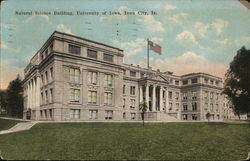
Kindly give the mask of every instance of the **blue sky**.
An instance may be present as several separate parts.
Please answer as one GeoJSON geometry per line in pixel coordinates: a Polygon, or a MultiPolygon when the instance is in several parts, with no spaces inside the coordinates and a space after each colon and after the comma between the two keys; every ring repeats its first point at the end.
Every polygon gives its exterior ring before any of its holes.
{"type": "Polygon", "coordinates": [[[35,53],[55,30],[83,37],[95,41],[100,42],[120,48],[124,50],[124,62],[128,64],[138,64],[142,66],[146,66],[146,42],[147,38],[162,46],[162,56],[150,51],[150,65],[155,69],[159,69],[162,71],[171,71],[178,75],[194,72],[204,72],[223,77],[230,62],[238,50],[244,45],[249,49],[249,35],[250,31],[249,18],[249,10],[237,1],[233,0],[150,0],[146,1],[140,0],[135,1],[131,0],[62,0],[9,0],[8,2],[4,2],[1,9],[1,73],[0,78],[1,88],[6,88],[9,81],[15,78],[17,74],[23,75],[23,70],[28,63],[30,59],[35,53]],[[109,15],[76,15],[77,11],[97,11],[101,13],[105,11],[118,11],[123,14],[119,16],[109,15]],[[74,16],[64,15],[53,15],[53,11],[63,11],[74,12],[74,16]],[[15,11],[32,11],[34,15],[16,15],[15,11]],[[35,15],[34,11],[51,12],[51,15],[35,15]],[[133,11],[136,15],[125,16],[123,11],[133,11]],[[148,12],[149,15],[138,15],[138,11],[148,12]],[[158,15],[151,15],[151,11],[155,11],[158,15]]]}

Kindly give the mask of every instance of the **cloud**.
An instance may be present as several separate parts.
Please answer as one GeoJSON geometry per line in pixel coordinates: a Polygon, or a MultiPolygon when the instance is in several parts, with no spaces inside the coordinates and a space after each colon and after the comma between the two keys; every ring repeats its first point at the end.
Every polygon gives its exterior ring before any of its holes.
{"type": "Polygon", "coordinates": [[[213,41],[221,45],[231,45],[237,42],[235,40],[225,39],[223,40],[215,40],[213,41]]]}
{"type": "Polygon", "coordinates": [[[71,30],[63,24],[59,24],[57,27],[58,30],[65,33],[72,34],[71,30]]]}
{"type": "Polygon", "coordinates": [[[184,19],[188,17],[188,14],[184,13],[180,12],[182,13],[173,14],[175,15],[168,17],[168,21],[169,20],[175,23],[179,23],[181,19],[184,19]]]}
{"type": "Polygon", "coordinates": [[[226,27],[228,26],[228,22],[222,19],[216,19],[215,22],[212,23],[211,26],[213,28],[216,30],[217,35],[221,34],[222,30],[226,27]]]}
{"type": "MultiPolygon", "coordinates": [[[[151,58],[152,65],[155,70],[158,69],[162,71],[171,71],[175,73],[176,75],[180,75],[197,72],[202,72],[210,74],[221,77],[224,77],[225,74],[227,69],[227,65],[226,64],[216,63],[208,60],[204,57],[197,54],[191,51],[188,51],[179,56],[170,58],[163,59],[159,58],[151,58]]],[[[139,62],[138,64],[141,66],[146,66],[145,62],[139,62]]]]}
{"type": "Polygon", "coordinates": [[[131,42],[119,42],[116,40],[113,41],[114,44],[120,48],[124,49],[125,52],[124,52],[125,57],[129,57],[134,55],[142,51],[145,47],[147,43],[145,39],[143,38],[138,38],[133,41],[131,42]]]}
{"type": "Polygon", "coordinates": [[[159,37],[155,37],[151,38],[151,41],[155,43],[158,43],[163,42],[163,38],[159,37]]]}
{"type": "Polygon", "coordinates": [[[209,25],[205,24],[201,22],[196,22],[194,26],[197,31],[202,37],[206,37],[206,35],[209,25]]]}
{"type": "Polygon", "coordinates": [[[222,19],[215,19],[215,21],[209,24],[207,24],[200,22],[196,22],[194,25],[194,27],[202,37],[206,37],[206,36],[208,29],[214,30],[217,35],[220,35],[222,33],[223,29],[227,27],[228,26],[228,22],[222,19]]]}
{"type": "Polygon", "coordinates": [[[164,11],[168,12],[166,11],[168,11],[177,9],[178,8],[172,5],[167,5],[164,7],[164,11]]]}
{"type": "Polygon", "coordinates": [[[4,42],[0,42],[0,48],[3,49],[10,50],[15,52],[19,52],[20,50],[20,48],[14,48],[10,46],[5,44],[4,42]]]}
{"type": "Polygon", "coordinates": [[[143,16],[143,21],[146,25],[146,27],[150,30],[160,32],[164,32],[165,30],[164,26],[163,25],[160,21],[155,20],[155,18],[151,15],[143,15],[142,18],[143,16]]]}
{"type": "Polygon", "coordinates": [[[176,36],[176,40],[183,41],[181,40],[186,40],[190,41],[195,44],[198,45],[199,45],[198,42],[197,42],[195,37],[192,32],[186,31],[186,30],[182,32],[176,36]]]}

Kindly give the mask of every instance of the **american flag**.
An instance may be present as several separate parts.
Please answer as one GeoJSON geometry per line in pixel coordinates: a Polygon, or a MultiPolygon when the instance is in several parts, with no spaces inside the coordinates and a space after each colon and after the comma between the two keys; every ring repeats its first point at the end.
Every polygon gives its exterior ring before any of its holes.
{"type": "Polygon", "coordinates": [[[157,44],[155,44],[151,41],[148,41],[148,45],[150,46],[150,50],[152,50],[160,55],[161,55],[161,46],[157,44]]]}

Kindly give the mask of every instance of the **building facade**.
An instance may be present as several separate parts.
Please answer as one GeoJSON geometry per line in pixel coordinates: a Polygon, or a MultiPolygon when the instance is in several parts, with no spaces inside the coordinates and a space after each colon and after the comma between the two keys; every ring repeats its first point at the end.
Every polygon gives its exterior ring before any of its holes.
{"type": "Polygon", "coordinates": [[[146,111],[145,120],[152,121],[178,121],[183,120],[192,121],[201,121],[206,120],[206,112],[211,114],[210,120],[222,121],[224,117],[223,107],[224,96],[221,94],[223,85],[221,78],[204,73],[193,73],[180,76],[175,75],[171,72],[162,72],[159,70],[146,69],[139,66],[129,65],[123,63],[123,50],[110,46],[75,36],[55,31],[36,54],[32,58],[29,63],[24,72],[25,77],[23,81],[24,93],[24,119],[41,120],[68,121],[136,121],[141,120],[141,113],[139,109],[140,103],[146,102],[150,108],[146,111]]]}

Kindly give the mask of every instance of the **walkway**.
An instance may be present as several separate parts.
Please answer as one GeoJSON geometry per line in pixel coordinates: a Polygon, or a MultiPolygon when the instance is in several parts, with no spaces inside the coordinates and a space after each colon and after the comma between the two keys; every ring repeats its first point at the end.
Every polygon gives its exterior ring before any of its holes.
{"type": "Polygon", "coordinates": [[[38,122],[34,121],[29,121],[31,122],[26,122],[18,123],[14,126],[11,128],[7,130],[0,131],[0,135],[3,134],[11,133],[21,131],[28,130],[32,127],[38,122]]]}

